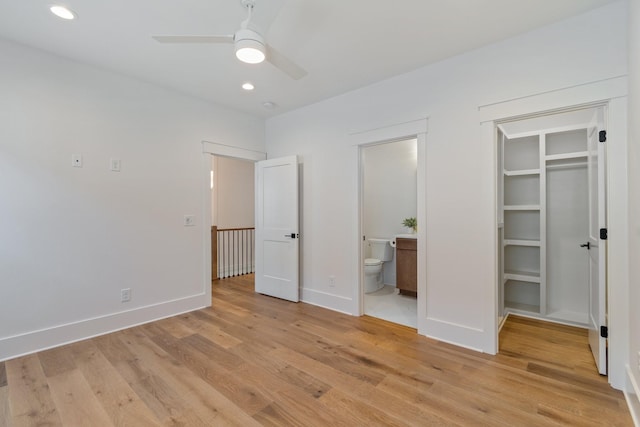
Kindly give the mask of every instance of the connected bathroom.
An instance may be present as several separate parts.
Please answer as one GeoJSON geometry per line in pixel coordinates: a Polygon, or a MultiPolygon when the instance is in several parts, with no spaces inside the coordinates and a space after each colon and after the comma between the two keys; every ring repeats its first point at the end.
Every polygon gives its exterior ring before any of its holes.
{"type": "Polygon", "coordinates": [[[408,139],[377,144],[362,148],[362,174],[361,181],[363,233],[363,277],[364,311],[366,315],[379,318],[414,328],[417,324],[417,214],[417,139],[408,139]]]}

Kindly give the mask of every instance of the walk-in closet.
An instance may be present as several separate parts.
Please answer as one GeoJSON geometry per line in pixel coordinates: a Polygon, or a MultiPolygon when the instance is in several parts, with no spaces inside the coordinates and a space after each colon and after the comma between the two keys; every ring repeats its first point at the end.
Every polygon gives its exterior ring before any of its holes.
{"type": "Polygon", "coordinates": [[[604,129],[604,107],[593,107],[573,111],[539,116],[500,124],[497,129],[498,181],[498,206],[499,314],[501,322],[509,313],[598,330],[599,317],[604,316],[604,271],[606,267],[603,235],[604,197],[603,145],[607,139],[604,129]]]}

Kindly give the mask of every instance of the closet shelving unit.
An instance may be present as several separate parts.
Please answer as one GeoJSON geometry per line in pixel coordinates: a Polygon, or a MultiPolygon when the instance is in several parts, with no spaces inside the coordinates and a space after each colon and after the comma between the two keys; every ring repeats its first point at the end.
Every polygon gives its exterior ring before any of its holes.
{"type": "Polygon", "coordinates": [[[502,128],[499,132],[498,164],[499,174],[498,218],[500,249],[501,317],[511,313],[571,324],[582,324],[587,322],[586,313],[577,313],[562,308],[565,303],[558,300],[558,292],[548,289],[547,270],[547,171],[555,169],[585,167],[588,156],[585,125],[532,131],[506,135],[502,128]],[[563,135],[584,131],[584,141],[572,137],[563,139],[563,135]]]}
{"type": "Polygon", "coordinates": [[[541,158],[544,145],[541,141],[541,134],[515,136],[508,139],[505,135],[502,140],[503,170],[502,176],[504,225],[503,234],[503,290],[505,310],[512,312],[523,312],[527,314],[539,314],[544,311],[544,258],[540,231],[541,227],[541,158]]]}

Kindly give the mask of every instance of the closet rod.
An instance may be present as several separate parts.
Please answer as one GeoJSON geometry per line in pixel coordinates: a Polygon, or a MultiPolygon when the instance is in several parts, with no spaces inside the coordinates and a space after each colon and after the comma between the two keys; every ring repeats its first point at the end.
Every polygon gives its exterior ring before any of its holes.
{"type": "Polygon", "coordinates": [[[546,169],[567,169],[578,168],[587,167],[587,162],[582,162],[578,163],[570,163],[564,164],[550,165],[546,165],[546,169]]]}

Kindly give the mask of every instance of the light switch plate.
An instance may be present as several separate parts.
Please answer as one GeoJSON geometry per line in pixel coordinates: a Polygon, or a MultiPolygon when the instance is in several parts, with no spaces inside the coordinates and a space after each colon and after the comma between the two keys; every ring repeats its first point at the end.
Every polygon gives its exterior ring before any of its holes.
{"type": "Polygon", "coordinates": [[[121,168],[121,163],[120,159],[112,158],[110,160],[110,170],[116,172],[120,172],[121,168]]]}
{"type": "Polygon", "coordinates": [[[195,215],[185,215],[183,225],[186,226],[194,226],[195,224],[195,215]]]}

